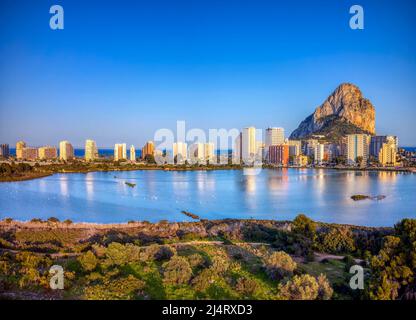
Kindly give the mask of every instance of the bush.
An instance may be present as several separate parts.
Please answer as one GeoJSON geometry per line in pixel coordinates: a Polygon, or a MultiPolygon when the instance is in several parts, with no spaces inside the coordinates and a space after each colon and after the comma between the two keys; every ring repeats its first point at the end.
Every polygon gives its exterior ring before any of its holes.
{"type": "Polygon", "coordinates": [[[265,260],[265,268],[268,275],[274,280],[283,278],[287,276],[291,276],[294,270],[296,269],[297,265],[289,255],[282,251],[274,252],[269,256],[265,260]]]}
{"type": "Polygon", "coordinates": [[[123,245],[116,242],[111,242],[105,252],[106,257],[105,264],[106,266],[117,265],[123,265],[127,264],[131,262],[139,261],[140,255],[140,247],[130,244],[123,245]]]}
{"type": "Polygon", "coordinates": [[[166,284],[179,285],[188,283],[192,275],[192,270],[187,260],[183,257],[178,256],[174,256],[171,260],[163,264],[163,271],[164,281],[166,284]]]}
{"type": "Polygon", "coordinates": [[[293,224],[293,232],[298,233],[312,240],[314,240],[316,233],[316,223],[312,220],[303,214],[300,214],[294,219],[293,224]]]}
{"type": "Polygon", "coordinates": [[[295,276],[289,281],[283,285],[279,285],[279,298],[286,300],[314,300],[318,298],[319,286],[315,278],[312,276],[305,274],[306,275],[295,276]]]}
{"type": "Polygon", "coordinates": [[[257,281],[253,279],[244,277],[242,277],[238,279],[235,287],[236,291],[242,295],[246,298],[252,298],[256,293],[259,289],[259,285],[257,281]]]}
{"type": "Polygon", "coordinates": [[[64,224],[69,225],[73,223],[73,221],[69,219],[65,219],[67,220],[63,221],[64,224]]]}
{"type": "Polygon", "coordinates": [[[57,223],[60,221],[58,218],[55,217],[51,217],[47,219],[48,222],[57,223]]]}
{"type": "Polygon", "coordinates": [[[355,251],[355,247],[354,240],[352,232],[347,228],[337,227],[330,230],[330,231],[325,233],[320,236],[318,247],[321,251],[334,254],[351,253],[355,251]]]}
{"type": "Polygon", "coordinates": [[[88,251],[79,257],[78,256],[78,261],[79,261],[83,269],[88,272],[92,271],[96,268],[99,261],[92,251],[88,251]]]}
{"type": "Polygon", "coordinates": [[[321,300],[330,300],[333,294],[333,290],[328,280],[325,275],[321,274],[322,275],[319,275],[317,279],[318,287],[318,299],[321,300]]]}

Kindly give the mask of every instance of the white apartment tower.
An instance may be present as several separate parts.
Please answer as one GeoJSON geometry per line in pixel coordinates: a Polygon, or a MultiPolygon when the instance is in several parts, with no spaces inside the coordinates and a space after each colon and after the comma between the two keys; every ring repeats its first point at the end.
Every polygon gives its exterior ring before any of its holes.
{"type": "Polygon", "coordinates": [[[93,140],[91,140],[87,139],[85,145],[85,160],[88,161],[93,161],[98,158],[98,150],[96,144],[97,143],[93,140]]]}
{"type": "Polygon", "coordinates": [[[131,145],[130,150],[130,161],[135,162],[136,160],[136,153],[134,145],[131,145]]]}
{"type": "Polygon", "coordinates": [[[242,134],[241,139],[242,137],[241,146],[241,157],[243,161],[243,162],[248,163],[253,161],[255,157],[257,152],[256,133],[256,128],[254,127],[247,127],[242,130],[242,134]]]}
{"type": "Polygon", "coordinates": [[[365,134],[352,134],[347,136],[347,164],[352,165],[357,164],[357,159],[359,158],[363,159],[361,165],[366,165],[369,155],[370,136],[365,134]]]}
{"type": "Polygon", "coordinates": [[[177,143],[173,143],[173,154],[174,160],[176,157],[176,162],[179,163],[183,163],[186,159],[187,161],[187,143],[181,142],[175,142],[177,143]]]}

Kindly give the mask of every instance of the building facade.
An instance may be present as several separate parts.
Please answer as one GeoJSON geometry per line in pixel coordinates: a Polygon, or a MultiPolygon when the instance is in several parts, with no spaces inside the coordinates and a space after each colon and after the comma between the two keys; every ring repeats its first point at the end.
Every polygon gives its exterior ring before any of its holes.
{"type": "Polygon", "coordinates": [[[296,157],[300,155],[302,150],[302,144],[301,140],[290,140],[288,141],[289,147],[289,155],[292,156],[296,157]]]}
{"type": "Polygon", "coordinates": [[[379,151],[378,160],[381,165],[386,166],[396,166],[397,164],[397,146],[395,137],[391,136],[389,136],[386,140],[386,142],[382,144],[382,146],[380,150],[379,151]]]}
{"type": "Polygon", "coordinates": [[[11,155],[10,154],[9,144],[1,144],[0,147],[0,157],[7,158],[11,155]]]}
{"type": "Polygon", "coordinates": [[[173,144],[173,153],[174,161],[179,164],[180,164],[184,163],[187,159],[187,143],[181,142],[177,142],[173,144]]]}
{"type": "Polygon", "coordinates": [[[384,144],[390,141],[390,144],[393,140],[396,148],[396,153],[398,150],[398,140],[397,136],[390,136],[384,135],[386,136],[373,136],[371,137],[370,146],[370,156],[374,158],[374,159],[378,159],[380,151],[384,144]]]}
{"type": "Polygon", "coordinates": [[[366,165],[368,160],[369,154],[370,136],[365,134],[352,134],[347,136],[347,165],[355,165],[357,164],[366,165]],[[357,163],[360,158],[362,161],[361,163],[357,163]]]}
{"type": "Polygon", "coordinates": [[[56,159],[57,157],[57,150],[55,147],[49,146],[46,146],[38,148],[38,158],[42,160],[49,160],[56,159]]]}
{"type": "Polygon", "coordinates": [[[252,127],[247,127],[242,130],[241,141],[241,157],[243,162],[247,164],[251,163],[253,162],[255,158],[257,153],[256,132],[256,128],[252,127]]]}
{"type": "Polygon", "coordinates": [[[135,162],[136,162],[136,153],[134,145],[131,145],[130,150],[130,161],[135,162]]]}
{"type": "Polygon", "coordinates": [[[144,159],[147,157],[145,156],[154,156],[154,153],[155,149],[153,141],[148,141],[142,149],[142,151],[141,158],[144,159]]]}
{"type": "Polygon", "coordinates": [[[71,143],[70,142],[65,140],[66,141],[61,141],[59,144],[59,159],[62,160],[66,161],[74,159],[74,149],[71,143]]]}
{"type": "Polygon", "coordinates": [[[314,163],[319,165],[323,163],[325,158],[325,149],[324,144],[319,143],[315,145],[314,150],[314,163]]]}
{"type": "Polygon", "coordinates": [[[21,150],[21,159],[26,160],[34,161],[34,160],[38,159],[38,149],[36,148],[30,147],[26,147],[21,150]]]}
{"type": "Polygon", "coordinates": [[[93,161],[98,158],[98,150],[96,144],[97,143],[93,140],[87,139],[85,145],[85,160],[88,161],[93,161]]]}
{"type": "Polygon", "coordinates": [[[214,143],[205,143],[205,151],[204,149],[205,156],[205,160],[210,162],[211,163],[217,162],[216,161],[216,156],[214,150],[214,143]]]}
{"type": "Polygon", "coordinates": [[[127,154],[126,143],[122,143],[118,144],[115,144],[114,151],[114,161],[125,160],[127,159],[127,154]]]}
{"type": "Polygon", "coordinates": [[[289,145],[285,144],[281,145],[273,145],[269,147],[269,162],[272,164],[287,166],[289,163],[289,145]]]}
{"type": "Polygon", "coordinates": [[[16,143],[16,158],[19,159],[23,159],[23,150],[26,146],[26,143],[24,141],[20,141],[16,143]]]}

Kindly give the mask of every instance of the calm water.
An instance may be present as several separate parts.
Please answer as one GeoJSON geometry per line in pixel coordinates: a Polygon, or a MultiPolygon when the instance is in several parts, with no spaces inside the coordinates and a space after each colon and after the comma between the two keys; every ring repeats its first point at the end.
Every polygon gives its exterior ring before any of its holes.
{"type": "Polygon", "coordinates": [[[286,169],[282,170],[263,170],[257,175],[244,175],[242,171],[199,171],[177,172],[151,171],[107,172],[80,174],[57,174],[53,176],[35,180],[9,183],[0,183],[0,218],[11,217],[18,220],[29,220],[35,217],[45,219],[52,216],[75,221],[108,223],[113,222],[125,222],[129,220],[146,220],[154,222],[163,219],[174,221],[183,221],[192,220],[182,214],[180,210],[187,210],[207,219],[237,218],[292,219],[299,213],[303,212],[315,220],[321,221],[373,226],[391,226],[404,217],[416,218],[416,174],[410,174],[301,169],[286,169]],[[367,200],[356,202],[350,199],[351,195],[358,193],[372,195],[386,195],[386,199],[379,201],[367,200]],[[133,189],[124,183],[130,182],[138,184],[133,189]]]}

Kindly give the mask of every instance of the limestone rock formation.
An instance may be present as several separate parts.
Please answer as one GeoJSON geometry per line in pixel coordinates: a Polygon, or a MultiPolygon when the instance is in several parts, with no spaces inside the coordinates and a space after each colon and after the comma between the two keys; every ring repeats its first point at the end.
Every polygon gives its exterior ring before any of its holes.
{"type": "Polygon", "coordinates": [[[375,108],[368,99],[364,98],[359,88],[351,83],[344,83],[339,86],[327,99],[322,105],[316,108],[315,112],[302,121],[297,129],[291,133],[290,139],[299,139],[306,138],[312,135],[323,135],[329,140],[336,140],[347,134],[358,133],[362,133],[375,134],[375,108]]]}

